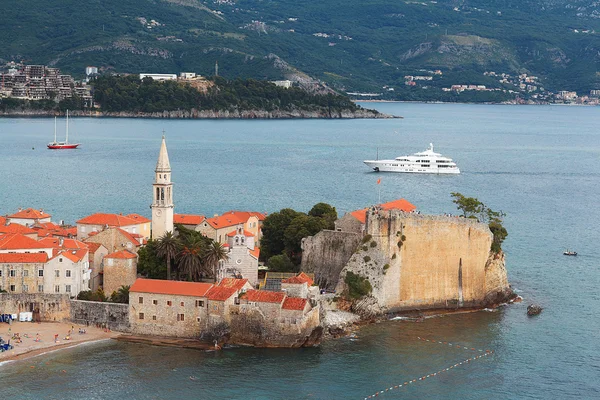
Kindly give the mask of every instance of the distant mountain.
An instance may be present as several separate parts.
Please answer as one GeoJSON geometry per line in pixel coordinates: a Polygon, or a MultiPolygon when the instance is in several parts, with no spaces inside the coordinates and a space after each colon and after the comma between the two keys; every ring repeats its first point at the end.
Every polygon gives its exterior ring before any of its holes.
{"type": "Polygon", "coordinates": [[[535,86],[557,91],[570,90],[586,93],[593,89],[600,89],[600,2],[588,0],[455,0],[421,1],[369,0],[206,0],[90,0],[83,2],[72,0],[2,0],[0,60],[54,65],[66,72],[81,76],[86,65],[96,65],[103,71],[128,72],[172,72],[191,71],[213,76],[217,60],[220,75],[227,77],[247,77],[266,79],[322,80],[335,88],[351,92],[385,92],[388,98],[435,99],[443,95],[442,88],[465,84],[508,88],[497,76],[483,75],[487,71],[516,75],[525,73],[539,78],[535,86]],[[436,70],[441,70],[431,81],[410,86],[404,76],[427,75],[436,70]]]}

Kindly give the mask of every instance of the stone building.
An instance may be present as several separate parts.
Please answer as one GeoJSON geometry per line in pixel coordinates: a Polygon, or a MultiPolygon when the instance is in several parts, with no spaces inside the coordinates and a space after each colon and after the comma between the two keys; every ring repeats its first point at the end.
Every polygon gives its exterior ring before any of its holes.
{"type": "MultiPolygon", "coordinates": [[[[312,286],[314,282],[312,278],[305,273],[301,272],[296,276],[289,278],[281,280],[281,290],[285,292],[288,296],[304,298],[309,298],[309,291],[312,286]]],[[[316,287],[317,291],[318,294],[318,287],[316,287]]]]}
{"type": "MultiPolygon", "coordinates": [[[[335,231],[352,232],[360,234],[364,234],[365,232],[366,217],[368,209],[364,209],[358,210],[347,213],[341,218],[335,221],[335,231]]],[[[381,204],[377,208],[383,211],[396,210],[406,212],[412,212],[416,210],[416,206],[404,199],[401,199],[381,204]]]]}
{"type": "Polygon", "coordinates": [[[171,181],[171,169],[168,156],[165,138],[163,134],[163,136],[157,163],[155,170],[155,177],[153,185],[153,201],[151,205],[152,213],[152,239],[160,239],[165,233],[174,231],[174,220],[173,184],[171,181]]]}
{"type": "Polygon", "coordinates": [[[48,259],[48,255],[44,252],[39,253],[4,253],[0,254],[0,290],[4,290],[10,293],[44,293],[44,267],[48,259]]]}
{"type": "Polygon", "coordinates": [[[252,288],[247,279],[223,278],[218,285],[211,288],[207,294],[208,304],[207,310],[208,314],[207,325],[216,325],[223,322],[230,322],[230,318],[232,310],[232,306],[239,304],[239,296],[252,288]]]}
{"type": "Polygon", "coordinates": [[[92,291],[96,291],[103,286],[103,267],[104,257],[109,254],[108,250],[105,246],[100,243],[90,242],[87,243],[89,251],[88,258],[90,270],[90,288],[92,291]]]}
{"type": "Polygon", "coordinates": [[[253,306],[259,309],[267,320],[277,320],[280,316],[281,308],[286,297],[285,292],[277,292],[258,290],[249,290],[240,298],[241,304],[253,306]]]}
{"type": "Polygon", "coordinates": [[[127,250],[122,250],[108,254],[104,257],[102,274],[103,276],[103,290],[108,297],[122,286],[128,286],[133,285],[137,278],[137,254],[127,250]]]}
{"type": "Polygon", "coordinates": [[[51,215],[47,214],[42,210],[38,210],[31,208],[23,209],[19,208],[18,212],[15,213],[7,217],[11,223],[22,224],[20,225],[30,226],[36,223],[42,223],[51,221],[51,215]]]}
{"type": "Polygon", "coordinates": [[[125,216],[120,214],[100,213],[96,213],[77,221],[77,238],[81,241],[94,234],[110,228],[119,228],[130,234],[136,235],[140,235],[146,239],[150,237],[149,223],[148,219],[137,214],[132,214],[125,216]]]}
{"type": "Polygon", "coordinates": [[[108,228],[98,232],[94,232],[83,241],[86,243],[98,243],[103,245],[110,253],[122,250],[127,250],[137,254],[138,250],[142,244],[140,237],[134,237],[134,234],[131,234],[120,228],[108,228]]]}
{"type": "Polygon", "coordinates": [[[199,226],[195,229],[208,237],[223,244],[227,243],[227,236],[230,232],[242,229],[254,235],[256,247],[260,245],[261,231],[262,223],[267,215],[258,212],[236,211],[229,211],[220,216],[216,215],[203,221],[199,226]]]}
{"type": "Polygon", "coordinates": [[[75,250],[57,249],[56,254],[48,260],[44,267],[44,271],[43,292],[47,293],[66,294],[72,297],[77,296],[80,291],[89,290],[89,286],[90,274],[88,258],[88,248],[75,250]]]}
{"type": "Polygon", "coordinates": [[[134,334],[178,337],[197,338],[206,322],[208,309],[207,294],[213,285],[208,283],[204,283],[143,279],[139,277],[130,288],[129,301],[129,315],[131,330],[134,334]]]}
{"type": "Polygon", "coordinates": [[[236,230],[232,231],[227,234],[227,238],[228,258],[220,262],[217,272],[217,281],[227,277],[248,279],[250,285],[255,286],[258,282],[258,260],[260,252],[259,248],[255,246],[255,238],[253,234],[240,228],[236,230]]]}

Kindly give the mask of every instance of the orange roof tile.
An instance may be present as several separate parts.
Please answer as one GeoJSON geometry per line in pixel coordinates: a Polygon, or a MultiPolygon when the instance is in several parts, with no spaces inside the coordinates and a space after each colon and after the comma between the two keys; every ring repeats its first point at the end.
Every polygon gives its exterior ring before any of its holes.
{"type": "Polygon", "coordinates": [[[260,253],[260,248],[258,247],[253,248],[255,249],[249,250],[250,255],[255,258],[258,259],[259,259],[260,253]]]}
{"type": "Polygon", "coordinates": [[[89,216],[83,218],[77,221],[77,224],[102,225],[107,225],[111,227],[119,227],[124,226],[137,225],[139,222],[129,217],[117,214],[101,213],[96,213],[89,216]]]}
{"type": "Polygon", "coordinates": [[[308,286],[312,286],[314,282],[312,278],[303,272],[301,272],[296,276],[282,280],[281,283],[296,284],[300,284],[307,283],[308,286]]]}
{"type": "Polygon", "coordinates": [[[283,303],[282,307],[283,309],[292,310],[303,311],[307,304],[308,300],[304,298],[292,297],[286,297],[286,298],[283,303]]]}
{"type": "Polygon", "coordinates": [[[277,292],[261,290],[256,290],[252,289],[247,291],[243,296],[243,298],[249,301],[254,302],[279,303],[283,301],[285,297],[285,293],[281,292],[277,292]]]}
{"type": "MultiPolygon", "coordinates": [[[[237,230],[235,230],[230,232],[226,235],[229,237],[233,237],[238,234],[237,230]]],[[[244,230],[243,231],[244,236],[249,237],[254,237],[254,233],[253,235],[251,232],[244,230]]]]}
{"type": "Polygon", "coordinates": [[[9,234],[13,233],[30,234],[35,234],[36,232],[35,230],[20,224],[15,223],[11,223],[7,225],[8,224],[4,223],[0,225],[0,234],[9,234]]]}
{"type": "Polygon", "coordinates": [[[139,214],[133,213],[131,214],[126,215],[126,217],[134,220],[138,223],[150,223],[151,221],[151,220],[139,214]]]}
{"type": "Polygon", "coordinates": [[[382,204],[381,205],[382,209],[387,210],[392,210],[392,209],[406,212],[410,212],[416,209],[416,206],[415,206],[406,200],[404,199],[400,199],[382,204]]]}
{"type": "Polygon", "coordinates": [[[100,243],[92,242],[86,242],[87,247],[88,245],[89,253],[93,254],[94,253],[98,250],[100,246],[104,246],[100,243]]]}
{"type": "Polygon", "coordinates": [[[206,218],[202,215],[182,214],[174,214],[173,219],[173,223],[175,224],[192,225],[198,225],[203,222],[206,218]]]}
{"type": "MultiPolygon", "coordinates": [[[[139,246],[141,245],[141,241],[137,239],[131,234],[128,232],[120,228],[115,228],[117,229],[125,236],[127,240],[128,240],[133,244],[137,246],[139,246]]],[[[140,235],[140,238],[144,237],[140,235]]]]}
{"type": "Polygon", "coordinates": [[[214,228],[217,229],[236,225],[246,223],[251,216],[255,216],[260,220],[264,220],[265,215],[258,212],[234,211],[232,210],[220,216],[209,218],[205,220],[214,228]]]}
{"type": "Polygon", "coordinates": [[[6,218],[2,216],[0,216],[0,224],[4,225],[5,223],[6,225],[6,218]]]}
{"type": "Polygon", "coordinates": [[[137,258],[136,254],[131,252],[128,250],[122,250],[120,251],[114,252],[107,255],[103,258],[127,259],[130,259],[137,258]]]}
{"type": "Polygon", "coordinates": [[[212,287],[209,291],[206,296],[209,300],[216,301],[224,301],[230,298],[239,291],[235,288],[231,287],[222,287],[218,286],[216,287],[212,287]]]}
{"type": "Polygon", "coordinates": [[[80,249],[78,250],[63,250],[56,252],[56,254],[51,258],[53,259],[57,257],[62,256],[67,258],[73,262],[78,262],[80,261],[87,256],[89,250],[85,249],[80,249]]]}
{"type": "Polygon", "coordinates": [[[0,263],[45,263],[48,259],[47,253],[43,252],[44,253],[8,253],[0,254],[0,263]]]}
{"type": "Polygon", "coordinates": [[[5,250],[33,249],[51,248],[51,246],[45,246],[39,242],[26,236],[16,233],[18,234],[7,234],[0,236],[0,249],[5,250]]]}
{"type": "Polygon", "coordinates": [[[218,286],[221,287],[235,288],[236,290],[240,290],[248,283],[248,279],[227,278],[223,278],[219,284],[218,286]]]}
{"type": "Polygon", "coordinates": [[[166,294],[189,296],[204,297],[206,294],[214,285],[207,283],[187,282],[138,278],[130,288],[130,292],[166,294]]]}
{"type": "Polygon", "coordinates": [[[26,208],[28,209],[24,209],[20,210],[16,213],[8,216],[8,218],[25,219],[40,219],[49,218],[52,216],[48,214],[43,212],[43,210],[36,210],[32,208],[26,208]]]}
{"type": "Polygon", "coordinates": [[[75,239],[62,238],[58,238],[48,237],[49,238],[44,238],[38,241],[44,247],[52,248],[73,249],[88,249],[89,246],[85,243],[75,239]],[[62,245],[60,244],[62,239],[62,245]]]}

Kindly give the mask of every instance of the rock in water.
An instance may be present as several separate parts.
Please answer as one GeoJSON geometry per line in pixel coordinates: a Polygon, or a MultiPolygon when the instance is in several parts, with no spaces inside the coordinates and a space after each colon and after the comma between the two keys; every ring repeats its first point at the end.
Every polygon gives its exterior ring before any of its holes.
{"type": "Polygon", "coordinates": [[[543,309],[541,306],[533,304],[532,304],[527,307],[527,315],[529,316],[533,316],[537,315],[541,313],[543,309]]]}

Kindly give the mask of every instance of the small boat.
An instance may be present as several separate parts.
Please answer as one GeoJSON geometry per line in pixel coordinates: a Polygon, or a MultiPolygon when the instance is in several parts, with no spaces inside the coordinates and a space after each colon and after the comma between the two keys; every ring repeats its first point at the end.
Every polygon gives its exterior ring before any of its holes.
{"type": "Polygon", "coordinates": [[[431,142],[429,149],[409,156],[404,156],[398,157],[392,160],[378,160],[366,160],[363,162],[377,172],[392,172],[415,173],[446,174],[459,174],[460,170],[451,158],[444,157],[439,153],[435,153],[431,142]]]}
{"type": "Polygon", "coordinates": [[[56,116],[55,118],[54,141],[50,143],[47,145],[48,149],[75,149],[81,144],[77,143],[69,143],[68,140],[69,129],[68,126],[68,111],[67,109],[66,118],[66,138],[64,142],[57,142],[56,131],[56,116]]]}
{"type": "Polygon", "coordinates": [[[563,252],[563,255],[570,256],[577,256],[577,252],[573,251],[568,250],[568,249],[563,252]]]}

